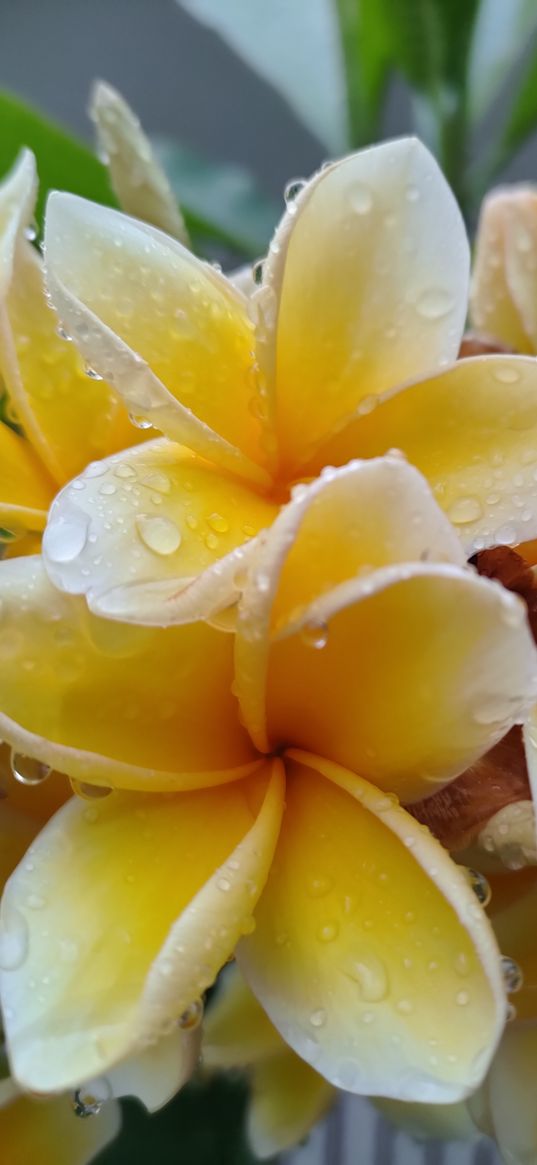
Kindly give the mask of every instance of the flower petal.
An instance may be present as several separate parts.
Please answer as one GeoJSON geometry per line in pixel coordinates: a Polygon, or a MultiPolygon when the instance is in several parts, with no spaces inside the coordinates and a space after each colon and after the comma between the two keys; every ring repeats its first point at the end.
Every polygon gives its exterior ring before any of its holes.
{"type": "Polygon", "coordinates": [[[267,673],[253,674],[251,679],[265,696],[268,739],[273,744],[307,748],[366,776],[381,788],[396,792],[404,802],[422,799],[465,769],[505,734],[532,701],[536,679],[534,645],[526,622],[523,604],[502,588],[455,566],[417,564],[387,568],[341,585],[309,606],[304,614],[275,637],[270,650],[267,673]]]}
{"type": "Polygon", "coordinates": [[[35,455],[30,444],[12,430],[4,423],[0,421],[0,522],[4,528],[17,534],[27,531],[39,531],[44,529],[47,517],[47,512],[55,492],[53,483],[35,455]]]}
{"type": "Polygon", "coordinates": [[[106,1145],[117,1136],[121,1123],[120,1106],[114,1100],[104,1106],[97,1119],[82,1120],[76,1117],[69,1097],[65,1096],[38,1101],[21,1096],[0,1110],[0,1138],[4,1160],[11,1165],[89,1165],[106,1145]]]}
{"type": "Polygon", "coordinates": [[[211,1000],[203,1025],[203,1065],[210,1069],[225,1069],[243,1067],[255,1063],[282,1050],[282,1040],[243,978],[237,965],[233,964],[222,976],[215,999],[211,1000]]]}
{"type": "Polygon", "coordinates": [[[297,1145],[323,1116],[336,1097],[335,1091],[328,1082],[301,1059],[286,1048],[275,1056],[256,1064],[251,1075],[251,1096],[247,1122],[248,1138],[256,1157],[264,1159],[297,1145]]]}
{"type": "Polygon", "coordinates": [[[88,377],[75,347],[61,338],[57,331],[58,321],[45,300],[42,265],[39,254],[24,235],[34,211],[36,178],[34,157],[26,150],[0,189],[0,225],[3,219],[3,233],[0,239],[0,366],[13,406],[28,437],[53,478],[61,484],[81,470],[90,460],[137,442],[141,437],[129,422],[126,410],[108,384],[88,377]]]}
{"type": "Polygon", "coordinates": [[[60,317],[90,364],[114,384],[133,414],[137,414],[168,435],[228,469],[262,483],[269,482],[262,445],[263,433],[254,367],[253,334],[244,299],[220,273],[198,259],[171,237],[120,213],[69,195],[56,193],[49,198],[46,222],[47,284],[60,317]]]}
{"type": "MultiPolygon", "coordinates": [[[[395,446],[427,477],[438,501],[460,533],[469,555],[488,546],[528,541],[537,535],[537,362],[529,357],[494,355],[462,360],[441,375],[409,386],[387,396],[373,412],[354,421],[323,450],[321,463],[344,464],[350,456],[378,456],[395,446]]],[[[317,472],[313,462],[308,471],[317,472]]]]}
{"type": "Polygon", "coordinates": [[[470,1141],[478,1139],[481,1135],[472,1118],[465,1102],[438,1105],[421,1103],[412,1104],[380,1099],[374,1106],[398,1129],[419,1140],[470,1141]]]}
{"type": "Polygon", "coordinates": [[[454,198],[431,154],[416,139],[401,139],[352,155],[320,172],[295,199],[275,236],[257,301],[267,319],[269,296],[278,303],[273,305],[275,354],[279,434],[285,471],[292,476],[312,455],[313,451],[360,408],[365,412],[379,394],[403,381],[437,369],[456,358],[466,314],[469,250],[461,215],[454,198]]]}
{"type": "Polygon", "coordinates": [[[450,561],[462,565],[465,558],[455,533],[435,503],[424,479],[398,455],[367,462],[352,462],[338,470],[324,470],[314,483],[295,487],[292,498],[260,541],[246,580],[237,628],[236,651],[236,684],[243,718],[255,743],[263,750],[269,748],[266,735],[264,687],[271,635],[302,614],[310,603],[339,584],[391,564],[424,560],[450,561]]]}
{"type": "Polygon", "coordinates": [[[537,1082],[537,1024],[522,1025],[517,1023],[507,1029],[492,1066],[487,1084],[495,1138],[503,1158],[510,1165],[531,1165],[535,1161],[537,1150],[537,1132],[535,1114],[535,1090],[537,1082]]]}
{"type": "Polygon", "coordinates": [[[193,1029],[184,1031],[178,1026],[169,1034],[113,1067],[106,1077],[101,1077],[93,1084],[88,1085],[88,1091],[97,1092],[101,1087],[103,1097],[136,1097],[150,1113],[157,1111],[169,1102],[190,1078],[196,1069],[199,1061],[201,1038],[201,1024],[193,1029]]]}
{"type": "Polygon", "coordinates": [[[21,751],[79,780],[116,787],[162,789],[190,788],[232,780],[250,770],[257,760],[245,730],[239,724],[236,700],[231,692],[233,660],[232,637],[201,622],[178,628],[158,629],[135,627],[103,620],[89,613],[82,598],[62,594],[49,583],[38,557],[9,560],[0,564],[0,597],[2,604],[0,627],[0,736],[21,751]]]}
{"type": "Polygon", "coordinates": [[[238,600],[239,590],[234,582],[248,549],[242,546],[271,521],[277,509],[243,483],[224,474],[184,448],[162,438],[93,465],[59,494],[53,505],[43,543],[44,564],[53,584],[70,593],[85,594],[91,610],[99,614],[165,625],[188,618],[192,611],[201,618],[238,600]],[[86,534],[78,554],[64,557],[77,522],[86,534]]]}
{"type": "Polygon", "coordinates": [[[185,246],[189,245],[188,233],[181,213],[165,173],[155,158],[151,145],[142,128],[139,119],[118,91],[104,81],[96,81],[93,87],[90,102],[90,115],[96,126],[99,152],[105,155],[113,188],[120,204],[125,212],[152,224],[181,241],[185,246]]]}
{"type": "Polygon", "coordinates": [[[534,303],[537,290],[535,267],[537,251],[537,191],[528,185],[494,190],[484,201],[481,209],[476,241],[471,297],[471,311],[474,324],[523,353],[535,352],[537,347],[537,317],[534,303]]]}
{"type": "Polygon", "coordinates": [[[112,794],[95,806],[75,798],[57,814],[32,846],[31,863],[21,863],[6,888],[3,905],[3,941],[9,945],[13,969],[2,973],[1,982],[8,1046],[14,1076],[24,1087],[39,1091],[64,1089],[105,1073],[111,1066],[168,1032],[170,1026],[209,986],[246,928],[267,876],[278,835],[283,804],[283,769],[277,760],[265,769],[264,779],[255,777],[216,789],[174,795],[112,794]],[[31,895],[47,896],[39,910],[31,909],[31,895]],[[39,992],[31,986],[39,978],[39,992]]]}
{"type": "Polygon", "coordinates": [[[334,1085],[355,1092],[412,1101],[451,1102],[461,1098],[479,1083],[488,1065],[503,1026],[505,1005],[493,933],[464,876],[439,844],[402,809],[354,774],[310,755],[292,751],[286,761],[289,777],[283,826],[269,880],[256,910],[256,930],[241,942],[237,955],[244,974],[274,1023],[291,1047],[334,1085]]]}
{"type": "Polygon", "coordinates": [[[522,1020],[537,1020],[537,948],[534,922],[537,905],[537,871],[533,867],[496,874],[487,874],[492,892],[489,914],[502,953],[516,962],[522,971],[523,982],[513,999],[517,1017],[522,1020]]]}

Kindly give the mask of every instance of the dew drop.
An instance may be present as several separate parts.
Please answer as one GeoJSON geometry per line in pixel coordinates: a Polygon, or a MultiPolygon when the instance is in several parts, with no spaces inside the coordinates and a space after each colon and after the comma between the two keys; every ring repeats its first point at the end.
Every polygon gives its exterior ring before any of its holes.
{"type": "Polygon", "coordinates": [[[315,898],[322,898],[333,888],[333,881],[330,877],[320,875],[312,878],[308,883],[307,889],[310,897],[315,898]]]}
{"type": "Polygon", "coordinates": [[[324,622],[305,624],[300,633],[300,638],[303,644],[308,647],[319,650],[323,649],[326,645],[328,640],[328,627],[324,622]]]}
{"type": "Polygon", "coordinates": [[[373,206],[373,194],[370,188],[364,184],[356,183],[352,187],[349,192],[349,204],[351,209],[356,213],[360,215],[367,215],[371,210],[373,206]]]}
{"type": "Polygon", "coordinates": [[[192,1030],[198,1027],[201,1021],[203,1014],[203,1003],[200,999],[194,1001],[184,1010],[179,1019],[179,1027],[183,1030],[192,1030]]]}
{"type": "Polygon", "coordinates": [[[135,525],[141,541],[154,553],[164,556],[170,555],[179,549],[182,540],[180,532],[175,522],[168,517],[147,515],[137,515],[135,525]]]}
{"type": "Polygon", "coordinates": [[[423,292],[418,299],[416,305],[416,309],[421,317],[430,320],[436,320],[445,317],[452,309],[454,305],[452,295],[440,288],[430,288],[423,292]]]}
{"type": "Polygon", "coordinates": [[[322,1027],[326,1021],[326,1013],[324,1009],[320,1008],[313,1011],[310,1015],[310,1022],[313,1027],[318,1028],[322,1027]]]}
{"type": "Polygon", "coordinates": [[[336,922],[330,922],[320,926],[317,931],[317,936],[318,940],[324,943],[328,943],[334,941],[337,936],[340,928],[336,922]]]}
{"type": "Polygon", "coordinates": [[[207,519],[208,524],[215,532],[220,534],[227,533],[229,529],[229,525],[226,519],[220,513],[214,512],[207,519]]]}
{"type": "Polygon", "coordinates": [[[492,893],[490,885],[486,877],[481,872],[471,868],[466,868],[466,875],[468,882],[478,901],[482,907],[486,908],[491,901],[492,893]]]}
{"type": "Polygon", "coordinates": [[[84,368],[84,372],[86,376],[95,381],[100,381],[103,379],[99,373],[93,368],[90,365],[86,364],[84,368]]]}
{"type": "Polygon", "coordinates": [[[89,517],[81,513],[74,513],[68,517],[60,518],[49,524],[46,535],[47,555],[52,562],[60,564],[71,562],[79,556],[86,545],[89,525],[89,517]]]}
{"type": "Polygon", "coordinates": [[[351,957],[345,964],[343,969],[347,976],[353,980],[359,987],[361,996],[368,1002],[379,1002],[387,996],[389,988],[389,983],[385,965],[379,957],[367,951],[351,957]]]}
{"type": "Polygon", "coordinates": [[[458,991],[455,997],[455,1001],[458,1006],[466,1006],[469,1002],[470,997],[468,992],[464,990],[458,991]]]}
{"type": "Polygon", "coordinates": [[[134,468],[128,464],[122,461],[114,470],[115,476],[122,479],[127,479],[137,476],[134,468]]]}
{"type": "Polygon", "coordinates": [[[141,430],[148,430],[154,427],[152,424],[147,418],[135,414],[129,413],[129,420],[133,425],[141,430]]]}
{"type": "Polygon", "coordinates": [[[252,269],[252,277],[255,285],[260,285],[263,279],[264,261],[261,259],[253,264],[252,269]]]}
{"type": "Polygon", "coordinates": [[[508,994],[512,994],[517,992],[522,988],[524,979],[522,970],[515,960],[507,956],[502,956],[501,961],[501,968],[505,989],[508,994]]]}
{"type": "Polygon", "coordinates": [[[37,786],[47,779],[51,772],[51,767],[34,758],[25,755],[12,750],[10,758],[11,770],[16,780],[20,783],[27,786],[37,786]]]}
{"type": "Polygon", "coordinates": [[[74,794],[83,800],[90,801],[101,799],[109,796],[112,792],[112,788],[108,786],[102,786],[80,781],[74,778],[70,778],[70,783],[74,794]]]}
{"type": "Polygon", "coordinates": [[[476,521],[482,516],[482,508],[478,499],[474,497],[464,497],[456,500],[448,511],[448,515],[451,521],[456,525],[462,525],[476,521]]]}
{"type": "Polygon", "coordinates": [[[295,200],[306,185],[305,179],[297,178],[289,181],[286,185],[284,191],[284,199],[288,212],[292,214],[295,213],[297,208],[295,204],[295,200]]]}
{"type": "Polygon", "coordinates": [[[397,1011],[403,1014],[410,1014],[413,1010],[413,1006],[410,1000],[403,998],[397,1001],[396,1006],[397,1011]]]}
{"type": "Polygon", "coordinates": [[[102,1109],[103,1101],[97,1098],[91,1093],[81,1089],[74,1091],[72,1102],[72,1106],[75,1116],[84,1119],[98,1115],[102,1109]]]}
{"type": "Polygon", "coordinates": [[[518,368],[511,364],[500,362],[496,363],[491,361],[492,369],[492,375],[499,383],[508,384],[512,384],[518,382],[520,378],[520,373],[518,368]]]}

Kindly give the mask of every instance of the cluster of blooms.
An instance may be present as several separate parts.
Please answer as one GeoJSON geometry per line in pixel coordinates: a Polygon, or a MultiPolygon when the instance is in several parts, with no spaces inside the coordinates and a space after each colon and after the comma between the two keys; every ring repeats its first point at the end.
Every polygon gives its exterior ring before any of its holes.
{"type": "Polygon", "coordinates": [[[207,1066],[253,1065],[252,1139],[261,1154],[297,1139],[328,1105],[336,1088],[390,1100],[403,1120],[413,1103],[444,1107],[492,1135],[514,1163],[534,1148],[533,1082],[537,1075],[537,944],[531,918],[537,899],[537,846],[530,786],[536,767],[537,654],[532,633],[537,483],[537,194],[497,194],[483,209],[472,288],[473,337],[462,342],[469,301],[469,249],[458,207],[433,158],[418,141],[401,139],[345,158],[289,190],[286,210],[256,281],[228,278],[155,226],[60,192],[49,196],[43,260],[30,239],[36,181],[34,161],[26,151],[0,187],[0,365],[11,421],[0,423],[0,734],[2,738],[0,987],[6,1057],[0,1123],[3,1151],[67,1165],[88,1161],[118,1128],[116,1096],[137,1094],[151,1110],[166,1102],[192,1073],[200,1055],[202,997],[230,957],[238,964],[204,1023],[207,1066]],[[102,1111],[98,1120],[74,1121],[78,1113],[102,1111]]]}

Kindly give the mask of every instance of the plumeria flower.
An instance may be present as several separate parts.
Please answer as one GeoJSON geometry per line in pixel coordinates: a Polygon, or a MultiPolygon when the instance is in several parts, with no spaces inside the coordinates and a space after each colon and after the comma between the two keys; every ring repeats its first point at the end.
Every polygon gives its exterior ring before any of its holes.
{"type": "MultiPolygon", "coordinates": [[[[481,1081],[504,1027],[506,1007],[498,943],[462,869],[405,807],[448,784],[502,738],[536,698],[536,656],[522,600],[466,566],[467,553],[536,532],[537,497],[532,464],[537,418],[537,367],[531,358],[498,356],[455,363],[466,312],[469,251],[457,207],[431,156],[415,141],[399,141],[349,158],[323,171],[295,195],[274,238],[257,293],[250,299],[174,239],[145,224],[63,194],[50,198],[46,231],[47,284],[63,328],[75,341],[96,383],[123,397],[128,413],[166,436],[92,462],[61,491],[52,506],[40,557],[13,558],[0,564],[0,735],[19,752],[70,776],[77,793],[45,827],[9,881],[3,903],[1,992],[12,1075],[27,1090],[63,1091],[100,1076],[174,1029],[233,954],[269,1017],[292,1048],[333,1085],[368,1094],[447,1102],[463,1097],[481,1081]],[[522,510],[513,503],[513,474],[521,475],[522,510]],[[418,469],[388,450],[400,446],[418,469]]],[[[26,161],[3,188],[11,238],[22,244],[30,205],[26,161]]],[[[6,359],[1,367],[10,394],[14,366],[6,359]]],[[[11,352],[20,326],[8,315],[11,352]]]]}

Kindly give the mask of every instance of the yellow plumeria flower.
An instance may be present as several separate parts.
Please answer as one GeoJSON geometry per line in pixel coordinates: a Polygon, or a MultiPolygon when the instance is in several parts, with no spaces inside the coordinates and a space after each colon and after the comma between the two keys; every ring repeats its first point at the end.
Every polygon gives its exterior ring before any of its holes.
{"type": "Polygon", "coordinates": [[[216,999],[212,1002],[205,1016],[202,1049],[202,1067],[211,1070],[248,1069],[250,1092],[247,1121],[248,1138],[255,1155],[260,1158],[270,1157],[293,1146],[302,1140],[322,1117],[337,1096],[336,1090],[286,1045],[255,998],[235,964],[225,972],[219,985],[216,999]]]}
{"type": "MultiPolygon", "coordinates": [[[[498,357],[455,364],[467,305],[468,248],[458,210],[432,158],[418,143],[401,141],[345,159],[314,178],[291,203],[271,247],[260,288],[251,301],[169,236],[112,211],[60,194],[49,201],[46,235],[48,288],[65,329],[75,340],[102,391],[121,394],[130,413],[168,436],[91,463],[53,502],[42,557],[15,558],[0,565],[0,735],[17,749],[71,776],[80,791],[115,791],[91,803],[75,797],[54,817],[10,880],[4,897],[1,990],[13,1073],[24,1088],[61,1090],[101,1075],[167,1030],[205,989],[234,950],[251,987],[290,1046],[330,1082],[355,1091],[446,1102],[464,1095],[480,1082],[504,1026],[505,1002],[496,939],[463,874],[440,845],[396,802],[418,800],[459,774],[521,718],[536,694],[535,652],[520,600],[466,568],[465,552],[532,530],[535,483],[529,461],[537,423],[537,367],[532,359],[498,357]],[[420,473],[388,450],[396,444],[414,460],[465,537],[463,546],[420,473]],[[521,472],[524,513],[513,512],[512,472],[521,472]],[[38,993],[30,987],[46,965],[49,981],[38,993]],[[488,495],[499,457],[496,509],[488,495]]],[[[28,164],[24,161],[3,190],[8,239],[24,240],[28,164]]],[[[16,347],[21,324],[8,303],[5,313],[8,355],[16,347]]],[[[40,397],[32,362],[19,379],[40,397]]],[[[6,356],[1,369],[11,394],[18,381],[6,356]]],[[[31,313],[23,326],[32,352],[31,313]]]]}

